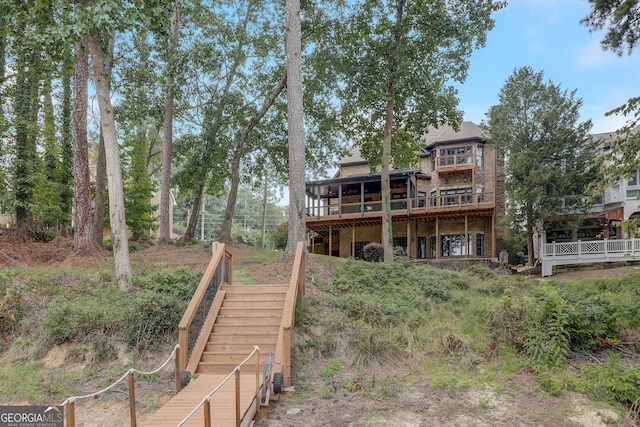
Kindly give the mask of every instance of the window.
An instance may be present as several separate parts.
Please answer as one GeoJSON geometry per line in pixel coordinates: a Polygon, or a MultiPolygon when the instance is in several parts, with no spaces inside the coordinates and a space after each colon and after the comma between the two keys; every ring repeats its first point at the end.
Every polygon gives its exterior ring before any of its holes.
{"type": "Polygon", "coordinates": [[[476,234],[476,256],[484,256],[484,234],[476,234]]]}
{"type": "Polygon", "coordinates": [[[356,242],[355,245],[355,251],[354,258],[357,259],[363,259],[363,248],[370,242],[356,242]]]}
{"type": "Polygon", "coordinates": [[[472,235],[468,234],[466,242],[467,243],[465,248],[465,239],[463,234],[458,234],[454,235],[441,235],[441,257],[456,256],[460,256],[468,254],[466,253],[471,253],[472,249],[472,235]]]}
{"type": "Polygon", "coordinates": [[[478,145],[476,149],[476,164],[477,166],[482,167],[483,165],[483,146],[479,145],[478,145]]]}
{"type": "Polygon", "coordinates": [[[443,148],[439,150],[440,157],[439,162],[439,166],[448,166],[456,164],[467,164],[472,162],[472,146],[465,146],[463,147],[443,148]]]}
{"type": "Polygon", "coordinates": [[[394,252],[396,248],[402,248],[403,255],[404,254],[406,254],[407,244],[407,238],[405,237],[400,237],[396,238],[393,238],[393,242],[394,252]]]}
{"type": "Polygon", "coordinates": [[[472,194],[472,187],[467,188],[449,189],[439,191],[441,196],[447,196],[443,198],[443,205],[471,204],[473,200],[472,194]]]}
{"type": "Polygon", "coordinates": [[[637,186],[639,181],[638,180],[638,170],[636,170],[632,173],[631,177],[628,178],[628,185],[631,186],[637,186]]]}
{"type": "Polygon", "coordinates": [[[632,190],[627,190],[626,198],[636,199],[640,198],[640,189],[636,189],[632,190]]]}
{"type": "Polygon", "coordinates": [[[437,193],[436,191],[431,191],[433,192],[430,192],[429,206],[438,206],[438,202],[437,193]]]}

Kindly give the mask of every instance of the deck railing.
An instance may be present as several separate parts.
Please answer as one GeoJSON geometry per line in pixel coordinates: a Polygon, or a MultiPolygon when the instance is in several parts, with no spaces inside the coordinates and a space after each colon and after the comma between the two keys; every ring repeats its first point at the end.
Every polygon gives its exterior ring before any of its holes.
{"type": "Polygon", "coordinates": [[[543,244],[541,257],[542,267],[542,275],[545,277],[552,275],[552,267],[555,265],[562,265],[586,263],[610,262],[640,259],[640,238],[617,240],[603,239],[605,240],[550,243],[543,244]]]}
{"type": "MultiPolygon", "coordinates": [[[[395,199],[391,199],[391,209],[394,214],[412,214],[463,211],[487,208],[492,208],[495,204],[494,193],[468,193],[395,199]]],[[[309,206],[305,209],[309,219],[327,219],[340,218],[344,216],[351,218],[355,216],[370,217],[378,217],[382,215],[382,201],[344,202],[340,205],[309,206]]]]}
{"type": "Polygon", "coordinates": [[[238,365],[232,371],[221,383],[204,397],[201,401],[176,427],[181,427],[195,414],[202,408],[204,412],[204,427],[211,427],[211,402],[212,396],[222,388],[231,378],[235,378],[235,404],[234,402],[236,426],[241,426],[242,419],[240,397],[240,368],[247,363],[251,358],[255,356],[256,393],[255,397],[256,401],[256,407],[260,402],[265,384],[261,384],[260,375],[259,347],[255,345],[253,351],[238,365]]]}
{"type": "MultiPolygon", "coordinates": [[[[179,331],[178,338],[179,347],[177,364],[180,372],[185,371],[193,347],[212,306],[212,303],[221,284],[232,284],[233,263],[232,254],[226,250],[224,244],[218,244],[210,262],[178,326],[179,331]]],[[[181,389],[179,377],[177,377],[177,389],[181,389]]]]}
{"type": "Polygon", "coordinates": [[[282,382],[284,386],[290,386],[291,366],[291,333],[295,318],[294,314],[296,306],[305,293],[306,270],[305,269],[306,259],[304,242],[298,242],[293,268],[288,290],[285,299],[280,329],[276,346],[274,367],[272,376],[279,371],[282,375],[282,382]],[[280,368],[276,367],[280,363],[280,368]]]}

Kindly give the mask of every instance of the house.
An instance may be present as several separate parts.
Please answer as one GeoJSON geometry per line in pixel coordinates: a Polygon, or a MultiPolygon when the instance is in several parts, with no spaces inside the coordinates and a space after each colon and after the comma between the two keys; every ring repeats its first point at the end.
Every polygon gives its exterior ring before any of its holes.
{"type": "MultiPolygon", "coordinates": [[[[495,149],[487,144],[484,131],[473,122],[462,122],[458,131],[446,126],[429,130],[422,138],[422,148],[418,154],[418,166],[410,169],[397,168],[390,171],[393,245],[401,247],[411,259],[481,258],[496,258],[499,251],[499,237],[503,234],[498,224],[504,213],[503,179],[501,163],[495,149]]],[[[348,156],[340,160],[338,172],[331,179],[309,182],[306,186],[306,224],[311,235],[310,252],[335,256],[361,258],[364,246],[371,242],[381,242],[382,228],[381,173],[370,173],[370,166],[355,147],[348,156]]]]}
{"type": "MultiPolygon", "coordinates": [[[[627,235],[618,222],[640,217],[640,173],[637,168],[630,176],[618,178],[615,182],[604,189],[582,221],[576,228],[560,218],[549,218],[545,222],[539,244],[542,249],[538,257],[542,262],[542,276],[552,276],[553,266],[574,264],[640,260],[640,239],[627,235]]],[[[603,155],[610,153],[618,134],[614,132],[592,135],[598,141],[603,155]]]]}

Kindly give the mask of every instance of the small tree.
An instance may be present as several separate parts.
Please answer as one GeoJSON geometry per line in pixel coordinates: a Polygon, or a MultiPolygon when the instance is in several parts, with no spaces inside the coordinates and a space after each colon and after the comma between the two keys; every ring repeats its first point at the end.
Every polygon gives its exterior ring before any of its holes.
{"type": "Polygon", "coordinates": [[[283,222],[273,229],[271,233],[271,237],[273,242],[274,249],[283,250],[286,248],[288,237],[288,222],[283,222]]]}

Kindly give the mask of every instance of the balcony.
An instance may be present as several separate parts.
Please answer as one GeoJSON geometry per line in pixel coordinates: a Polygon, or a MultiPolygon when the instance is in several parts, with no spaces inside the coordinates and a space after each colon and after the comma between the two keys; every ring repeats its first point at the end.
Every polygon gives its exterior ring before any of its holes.
{"type": "MultiPolygon", "coordinates": [[[[494,193],[470,193],[466,194],[445,195],[432,197],[422,197],[398,199],[392,199],[391,204],[392,216],[415,216],[442,213],[461,213],[478,210],[491,209],[495,207],[494,193]]],[[[345,219],[368,218],[382,218],[382,201],[364,201],[331,205],[315,206],[306,208],[307,222],[326,221],[345,219]]]]}
{"type": "Polygon", "coordinates": [[[446,173],[451,173],[463,171],[468,171],[474,169],[476,163],[475,154],[471,153],[465,153],[463,154],[459,154],[443,156],[439,156],[436,160],[436,170],[439,174],[446,173]]]}

